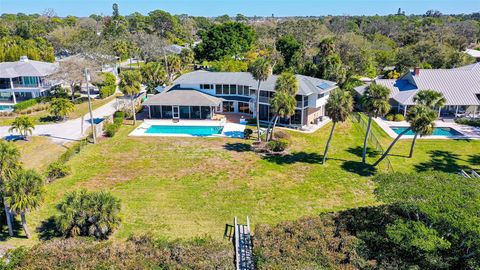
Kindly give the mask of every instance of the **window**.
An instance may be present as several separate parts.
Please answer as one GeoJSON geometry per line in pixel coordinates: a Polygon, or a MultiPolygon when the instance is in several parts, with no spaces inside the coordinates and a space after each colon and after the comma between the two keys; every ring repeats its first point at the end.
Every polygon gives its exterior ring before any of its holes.
{"type": "Polygon", "coordinates": [[[238,106],[239,110],[240,113],[251,114],[253,113],[250,111],[250,107],[248,103],[242,102],[238,102],[238,106]]]}
{"type": "Polygon", "coordinates": [[[201,84],[200,87],[200,89],[208,90],[213,89],[213,86],[209,84],[201,84]]]}
{"type": "Polygon", "coordinates": [[[200,107],[198,106],[192,106],[191,109],[191,119],[200,119],[201,116],[200,111],[200,107]]]}
{"type": "Polygon", "coordinates": [[[190,107],[188,106],[180,106],[180,118],[185,119],[190,119],[190,107]]]}
{"type": "Polygon", "coordinates": [[[173,114],[172,116],[172,106],[161,106],[162,117],[160,118],[168,119],[172,118],[173,114]]]}
{"type": "Polygon", "coordinates": [[[233,95],[237,95],[237,86],[235,85],[230,85],[230,94],[233,95]]]}
{"type": "Polygon", "coordinates": [[[216,95],[222,95],[222,85],[215,85],[216,93],[216,95]]]}
{"type": "Polygon", "coordinates": [[[202,106],[201,109],[201,119],[211,119],[211,108],[207,106],[202,106]]]}
{"type": "Polygon", "coordinates": [[[223,104],[223,112],[234,112],[234,103],[230,101],[224,101],[223,104]]]}
{"type": "Polygon", "coordinates": [[[225,95],[229,95],[230,93],[229,85],[223,85],[223,94],[225,95]]]}
{"type": "Polygon", "coordinates": [[[250,95],[249,90],[249,86],[243,86],[243,95],[245,96],[249,96],[250,95]]]}

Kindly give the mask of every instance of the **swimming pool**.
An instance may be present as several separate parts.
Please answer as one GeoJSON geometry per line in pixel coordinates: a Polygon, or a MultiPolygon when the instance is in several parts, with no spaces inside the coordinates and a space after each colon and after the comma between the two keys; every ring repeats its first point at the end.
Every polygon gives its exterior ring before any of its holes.
{"type": "Polygon", "coordinates": [[[198,136],[202,137],[216,135],[221,134],[224,126],[183,126],[161,125],[152,125],[144,132],[147,134],[176,134],[185,135],[198,136]]]}
{"type": "Polygon", "coordinates": [[[13,106],[9,105],[0,105],[0,112],[9,111],[13,111],[13,106]]]}
{"type": "MultiPolygon", "coordinates": [[[[452,128],[448,127],[435,127],[433,133],[431,136],[449,136],[447,137],[456,136],[463,136],[463,134],[452,128]]],[[[399,134],[404,131],[408,127],[398,127],[392,126],[394,127],[389,127],[397,134],[399,134]]],[[[414,131],[409,130],[406,134],[403,135],[416,135],[412,132],[414,131]]]]}

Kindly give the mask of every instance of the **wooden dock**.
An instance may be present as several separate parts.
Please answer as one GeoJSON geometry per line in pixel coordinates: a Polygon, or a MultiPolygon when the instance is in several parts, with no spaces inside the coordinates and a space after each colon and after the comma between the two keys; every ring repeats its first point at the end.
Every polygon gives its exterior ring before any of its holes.
{"type": "Polygon", "coordinates": [[[251,233],[250,226],[250,221],[247,215],[247,225],[238,224],[238,220],[235,216],[234,223],[234,240],[235,258],[236,270],[254,270],[253,254],[252,247],[251,233]]]}

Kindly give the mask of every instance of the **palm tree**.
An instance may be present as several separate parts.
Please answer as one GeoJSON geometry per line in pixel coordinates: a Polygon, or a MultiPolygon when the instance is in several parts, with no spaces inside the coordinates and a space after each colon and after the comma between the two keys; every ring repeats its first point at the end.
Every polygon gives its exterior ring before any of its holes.
{"type": "MultiPolygon", "coordinates": [[[[438,110],[445,105],[446,101],[442,93],[432,90],[421,90],[414,96],[413,100],[418,104],[426,106],[434,110],[438,110]]],[[[412,125],[412,129],[415,133],[412,143],[409,155],[409,159],[413,157],[413,152],[418,135],[422,136],[431,135],[433,131],[433,128],[424,130],[425,129],[414,127],[412,125]]]]}
{"type": "Polygon", "coordinates": [[[141,88],[142,77],[141,73],[137,70],[126,70],[128,71],[123,71],[120,75],[120,82],[119,86],[121,91],[126,95],[129,95],[131,99],[131,106],[133,117],[133,123],[135,126],[136,122],[136,118],[134,98],[135,95],[140,92],[141,88]]]}
{"type": "Polygon", "coordinates": [[[339,89],[335,89],[337,90],[332,91],[329,96],[327,102],[325,106],[326,114],[331,119],[333,123],[327,143],[325,149],[323,157],[323,164],[325,164],[327,155],[329,148],[330,143],[337,123],[346,121],[348,115],[352,112],[353,108],[353,100],[351,96],[348,91],[346,91],[339,89]]]}
{"type": "Polygon", "coordinates": [[[10,208],[13,213],[21,215],[21,223],[27,238],[31,237],[26,221],[25,213],[39,207],[43,199],[44,189],[44,180],[40,175],[33,170],[23,170],[13,178],[5,183],[5,202],[10,208]]]}
{"type": "Polygon", "coordinates": [[[275,112],[274,120],[270,134],[270,138],[268,138],[269,134],[267,129],[267,140],[272,140],[274,133],[274,129],[276,125],[279,118],[287,118],[295,114],[296,102],[295,97],[286,92],[277,92],[273,98],[272,97],[271,104],[272,108],[275,112]]]}
{"type": "Polygon", "coordinates": [[[68,193],[63,200],[56,208],[62,213],[56,217],[55,221],[61,233],[66,237],[85,236],[94,236],[100,239],[106,239],[120,223],[121,219],[119,213],[121,208],[120,201],[109,193],[105,192],[88,192],[85,190],[79,190],[68,193]]]}
{"type": "Polygon", "coordinates": [[[12,179],[17,171],[21,168],[20,158],[20,154],[17,148],[11,142],[0,141],[0,191],[2,195],[7,222],[10,237],[13,236],[12,218],[10,210],[6,202],[4,189],[5,183],[12,179]]]}
{"type": "Polygon", "coordinates": [[[33,129],[35,129],[35,125],[33,119],[27,116],[20,116],[15,118],[11,125],[9,132],[17,132],[25,139],[23,140],[28,140],[27,136],[32,134],[33,129]]]}
{"type": "Polygon", "coordinates": [[[368,123],[364,140],[362,156],[362,162],[365,163],[366,161],[366,157],[368,137],[371,130],[371,124],[373,117],[381,117],[388,113],[391,107],[389,101],[390,90],[383,86],[375,84],[371,84],[367,89],[361,99],[362,106],[364,111],[368,116],[368,123]]]}
{"type": "Polygon", "coordinates": [[[267,134],[266,138],[268,141],[269,137],[270,126],[273,126],[270,133],[270,139],[274,138],[273,137],[273,131],[275,127],[279,117],[289,117],[294,114],[295,114],[296,102],[295,96],[297,95],[299,87],[298,82],[294,74],[290,72],[285,72],[280,75],[276,81],[275,88],[275,94],[271,101],[272,109],[276,112],[274,116],[269,124],[269,128],[267,128],[267,134]],[[278,98],[275,97],[278,95],[278,98]]]}
{"type": "Polygon", "coordinates": [[[64,120],[67,115],[72,112],[73,112],[74,108],[75,108],[73,103],[67,99],[63,98],[53,98],[50,103],[49,110],[49,111],[56,119],[60,119],[64,120]]]}
{"type": "Polygon", "coordinates": [[[432,109],[438,109],[444,106],[446,102],[446,100],[441,92],[439,92],[432,90],[427,90],[421,90],[417,92],[413,99],[413,101],[417,103],[418,104],[424,105],[431,108],[432,109]]]}
{"type": "MultiPolygon", "coordinates": [[[[417,135],[417,132],[420,136],[432,134],[434,127],[434,122],[436,118],[436,113],[432,109],[427,106],[423,105],[416,105],[408,111],[407,116],[407,121],[409,122],[410,126],[399,134],[380,158],[372,165],[374,166],[378,165],[389,153],[390,151],[399,139],[410,130],[414,131],[417,135]]],[[[412,145],[411,152],[413,151],[414,143],[412,145]]]]}
{"type": "Polygon", "coordinates": [[[260,89],[261,83],[265,81],[271,76],[272,72],[272,68],[268,60],[263,58],[258,58],[257,60],[253,62],[251,66],[249,68],[251,74],[256,81],[257,79],[258,85],[256,93],[256,117],[258,134],[257,141],[259,142],[261,141],[260,132],[260,123],[259,116],[260,106],[259,102],[260,96],[260,89]]]}

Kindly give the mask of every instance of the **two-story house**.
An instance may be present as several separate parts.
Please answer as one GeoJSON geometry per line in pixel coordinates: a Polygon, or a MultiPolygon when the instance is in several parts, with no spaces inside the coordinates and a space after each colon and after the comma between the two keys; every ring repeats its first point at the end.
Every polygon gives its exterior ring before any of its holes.
{"type": "MultiPolygon", "coordinates": [[[[150,118],[165,119],[211,119],[215,113],[230,114],[243,114],[247,116],[256,117],[255,108],[255,102],[258,83],[248,72],[218,72],[196,71],[182,75],[160,93],[148,99],[144,104],[148,109],[150,118]]],[[[337,88],[337,83],[316,78],[300,75],[296,75],[300,87],[296,96],[297,103],[296,112],[292,117],[280,120],[280,125],[299,128],[314,123],[325,114],[325,105],[330,91],[337,88]]],[[[273,116],[269,100],[275,95],[275,85],[278,75],[271,75],[267,81],[261,83],[260,90],[260,108],[258,117],[262,121],[269,121],[273,116]]]]}
{"type": "Polygon", "coordinates": [[[4,62],[0,63],[0,103],[7,104],[15,104],[18,102],[29,99],[47,95],[53,85],[52,81],[47,80],[47,76],[51,75],[57,71],[58,65],[54,63],[43,62],[30,60],[25,56],[22,56],[19,61],[13,62],[4,62]]]}

